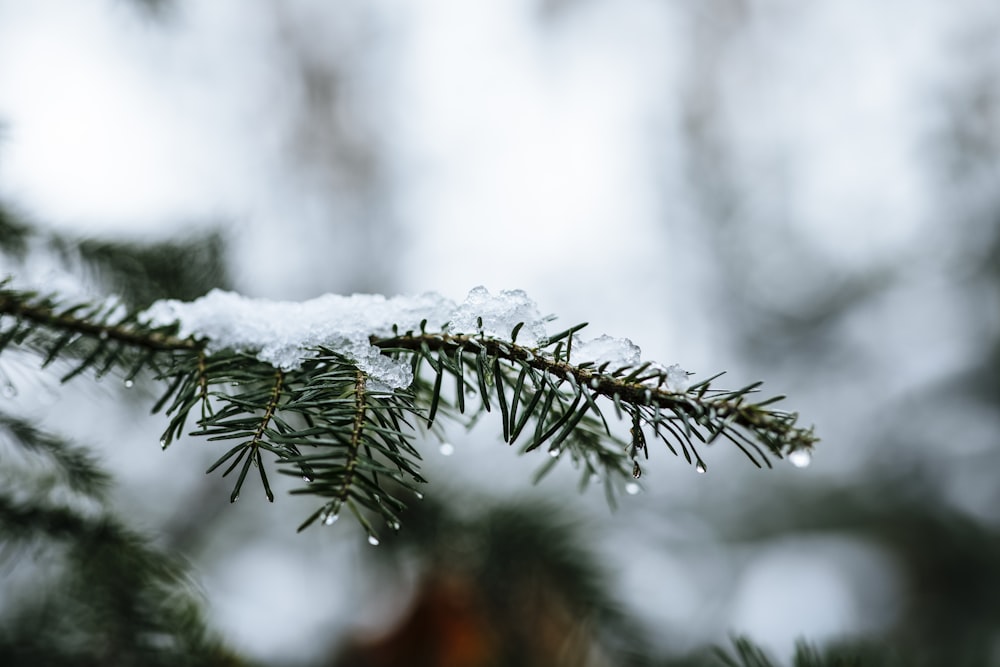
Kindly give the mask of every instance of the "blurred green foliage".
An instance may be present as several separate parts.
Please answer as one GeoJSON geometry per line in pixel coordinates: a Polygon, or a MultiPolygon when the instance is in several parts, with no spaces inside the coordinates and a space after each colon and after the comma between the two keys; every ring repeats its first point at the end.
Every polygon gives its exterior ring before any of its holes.
{"type": "Polygon", "coordinates": [[[207,629],[200,597],[178,556],[154,548],[148,540],[128,528],[111,512],[106,495],[111,481],[87,450],[39,430],[24,420],[0,414],[0,481],[0,565],[12,578],[4,583],[5,604],[0,607],[0,663],[8,666],[107,665],[244,665],[207,629]]]}

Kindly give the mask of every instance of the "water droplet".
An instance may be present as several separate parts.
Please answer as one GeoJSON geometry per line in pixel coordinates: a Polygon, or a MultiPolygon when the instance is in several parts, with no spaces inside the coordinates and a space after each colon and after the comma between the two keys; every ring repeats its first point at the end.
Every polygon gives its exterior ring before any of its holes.
{"type": "Polygon", "coordinates": [[[389,524],[392,529],[397,531],[400,529],[401,525],[398,521],[394,521],[389,524]]]}
{"type": "Polygon", "coordinates": [[[638,462],[634,462],[632,473],[633,478],[638,479],[642,476],[642,472],[641,468],[638,462]]]}
{"type": "Polygon", "coordinates": [[[703,474],[707,472],[707,467],[703,462],[699,460],[696,465],[696,470],[699,474],[703,474]]]}
{"type": "Polygon", "coordinates": [[[369,535],[368,538],[368,543],[373,546],[377,546],[380,542],[378,538],[374,535],[369,535]]]}
{"type": "Polygon", "coordinates": [[[794,466],[798,468],[804,468],[809,466],[811,462],[811,453],[807,450],[802,449],[796,450],[788,454],[788,459],[792,464],[794,466]]]}
{"type": "Polygon", "coordinates": [[[327,511],[323,518],[323,523],[328,526],[333,525],[339,518],[339,513],[332,511],[327,511]]]}
{"type": "Polygon", "coordinates": [[[101,330],[98,335],[101,340],[107,340],[109,336],[109,334],[107,330],[101,330]]]}
{"type": "Polygon", "coordinates": [[[2,393],[5,398],[14,398],[18,394],[16,387],[12,383],[8,383],[2,388],[2,393]]]}
{"type": "Polygon", "coordinates": [[[420,500],[424,499],[424,494],[418,491],[417,491],[413,493],[417,499],[420,500]]]}
{"type": "Polygon", "coordinates": [[[160,445],[162,449],[166,449],[168,445],[166,438],[161,438],[160,441],[160,445]]]}
{"type": "Polygon", "coordinates": [[[557,458],[560,455],[561,451],[559,448],[553,448],[548,451],[549,456],[553,458],[557,458]]]}
{"type": "Polygon", "coordinates": [[[307,475],[303,475],[302,478],[305,482],[310,483],[314,480],[313,479],[311,476],[307,475]]]}
{"type": "Polygon", "coordinates": [[[590,380],[589,384],[591,388],[596,389],[599,387],[600,383],[599,379],[595,377],[590,380]]]}
{"type": "Polygon", "coordinates": [[[626,493],[630,495],[634,495],[638,494],[640,490],[640,485],[634,482],[630,482],[625,485],[625,489],[626,493]]]}
{"type": "Polygon", "coordinates": [[[442,443],[439,448],[440,453],[444,456],[450,456],[454,453],[455,449],[453,445],[449,443],[442,443]]]}
{"type": "Polygon", "coordinates": [[[124,381],[124,386],[127,388],[131,388],[135,385],[134,381],[130,378],[124,381]]]}
{"type": "Polygon", "coordinates": [[[597,483],[601,481],[600,475],[599,474],[595,472],[590,475],[590,481],[593,483],[597,483]]]}

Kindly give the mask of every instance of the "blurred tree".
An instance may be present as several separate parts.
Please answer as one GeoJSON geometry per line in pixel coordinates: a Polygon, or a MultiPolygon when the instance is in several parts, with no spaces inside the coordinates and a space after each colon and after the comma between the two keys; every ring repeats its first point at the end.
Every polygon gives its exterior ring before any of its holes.
{"type": "Polygon", "coordinates": [[[459,514],[443,503],[425,502],[412,507],[406,514],[408,530],[390,536],[377,556],[380,587],[404,586],[399,573],[417,571],[414,598],[395,625],[376,636],[349,641],[332,664],[340,666],[367,667],[407,664],[417,667],[472,667],[486,665],[561,665],[588,666],[649,664],[649,651],[636,627],[619,609],[607,591],[607,578],[578,537],[579,528],[563,521],[564,511],[550,505],[496,506],[459,514]]]}
{"type": "MultiPolygon", "coordinates": [[[[724,332],[751,370],[775,369],[806,392],[811,377],[831,415],[867,413],[878,421],[843,430],[859,462],[850,479],[814,478],[771,496],[713,509],[731,544],[764,546],[802,535],[836,535],[876,546],[894,564],[902,584],[891,629],[871,639],[895,652],[881,651],[877,664],[938,665],[1000,665],[997,594],[1000,589],[1000,526],[996,511],[1000,498],[995,472],[1000,464],[997,430],[1000,330],[997,326],[997,294],[1000,287],[1000,143],[1000,59],[997,22],[968,20],[951,45],[945,76],[922,91],[922,109],[939,118],[920,139],[923,172],[937,201],[913,244],[883,261],[843,265],[801,232],[809,222],[790,218],[791,207],[780,205],[786,186],[776,172],[749,173],[740,166],[753,161],[733,135],[733,119],[740,113],[722,92],[735,62],[726,50],[748,31],[762,29],[748,21],[763,3],[719,3],[734,10],[697,13],[696,62],[685,99],[686,178],[697,203],[696,224],[719,280],[712,330],[724,332]],[[900,334],[910,322],[947,322],[949,355],[960,349],[958,364],[903,388],[886,391],[882,360],[889,348],[930,338],[900,334]],[[865,336],[856,335],[858,323],[871,327],[871,312],[897,313],[898,323],[865,336]],[[771,260],[746,248],[775,248],[771,260]],[[828,388],[849,387],[840,401],[828,388]],[[787,298],[786,285],[794,285],[796,298],[787,298]]],[[[913,348],[913,367],[926,363],[937,351],[913,348]]],[[[897,369],[900,377],[914,377],[907,369],[897,369]]]]}
{"type": "Polygon", "coordinates": [[[0,413],[0,476],[3,482],[0,497],[0,560],[9,578],[3,586],[5,604],[0,609],[0,661],[5,665],[209,665],[216,666],[244,664],[206,629],[200,599],[175,556],[156,550],[149,542],[123,525],[112,513],[107,497],[109,480],[88,451],[40,430],[23,420],[0,413]]]}

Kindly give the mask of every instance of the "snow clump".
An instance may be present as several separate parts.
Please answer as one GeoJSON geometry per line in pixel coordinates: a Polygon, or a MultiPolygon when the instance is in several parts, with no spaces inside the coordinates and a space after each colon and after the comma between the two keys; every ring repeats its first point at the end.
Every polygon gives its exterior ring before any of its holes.
{"type": "MultiPolygon", "coordinates": [[[[575,335],[572,350],[572,359],[573,363],[592,362],[597,369],[605,365],[605,370],[611,372],[623,368],[635,367],[641,364],[641,349],[627,338],[615,338],[604,334],[590,341],[583,341],[575,335]]],[[[689,385],[688,374],[677,364],[666,367],[652,362],[643,373],[643,377],[656,374],[656,376],[643,381],[652,388],[663,388],[670,392],[683,393],[689,385]]]]}
{"type": "MultiPolygon", "coordinates": [[[[516,343],[534,348],[547,342],[546,322],[553,318],[542,316],[533,300],[522,290],[502,291],[494,297],[485,287],[475,287],[461,305],[437,293],[390,297],[361,294],[347,296],[328,294],[303,302],[274,301],[244,297],[236,293],[215,289],[195,301],[160,300],[140,315],[140,320],[152,326],[179,325],[178,336],[205,340],[208,353],[229,349],[255,354],[258,359],[286,371],[298,368],[304,360],[314,357],[320,345],[345,356],[373,381],[392,389],[409,387],[413,379],[409,362],[391,359],[370,343],[370,337],[392,337],[394,324],[398,332],[419,331],[424,320],[427,333],[484,335],[509,341],[514,327],[523,322],[516,343]]],[[[574,338],[573,361],[610,362],[609,369],[638,365],[641,351],[630,340],[602,336],[587,343],[574,338]]],[[[670,384],[687,375],[675,365],[666,370],[668,390],[675,391],[670,384]]]]}

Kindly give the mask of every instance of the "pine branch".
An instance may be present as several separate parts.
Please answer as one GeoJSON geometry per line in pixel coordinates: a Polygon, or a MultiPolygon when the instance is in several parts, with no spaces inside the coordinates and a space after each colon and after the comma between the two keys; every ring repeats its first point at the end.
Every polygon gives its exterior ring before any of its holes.
{"type": "MultiPolygon", "coordinates": [[[[791,667],[895,667],[937,664],[932,657],[928,662],[927,656],[915,654],[909,647],[904,658],[893,649],[885,644],[858,642],[836,642],[820,649],[802,640],[798,640],[790,663],[791,667]]],[[[780,667],[781,663],[776,662],[764,649],[745,636],[731,637],[732,646],[728,649],[716,645],[703,661],[692,661],[692,663],[715,667],[780,667]]],[[[955,664],[987,664],[982,655],[975,655],[967,663],[956,657],[955,664]]]]}
{"type": "Polygon", "coordinates": [[[411,442],[423,429],[437,430],[440,416],[472,422],[489,412],[499,418],[502,437],[525,453],[544,447],[548,456],[536,479],[567,457],[581,472],[581,488],[600,478],[611,503],[630,478],[640,478],[652,441],[659,441],[702,473],[707,467],[699,449],[723,438],[738,447],[757,467],[771,466],[770,457],[807,456],[816,441],[812,430],[797,426],[797,415],[772,409],[775,398],[753,402],[759,383],[732,392],[713,388],[714,377],[686,389],[679,389],[670,370],[651,363],[621,367],[572,360],[575,335],[584,325],[579,325],[531,345],[516,342],[523,323],[512,328],[509,338],[486,334],[480,317],[477,332],[428,332],[424,321],[419,330],[369,336],[375,358],[362,364],[335,347],[304,347],[297,366],[283,369],[257,358],[257,350],[218,349],[210,337],[180,337],[178,323],[157,326],[117,305],[64,304],[56,297],[15,290],[0,284],[0,352],[10,343],[37,352],[45,366],[61,358],[71,364],[64,380],[92,371],[98,376],[113,371],[123,374],[128,385],[145,370],[167,387],[152,409],[170,417],[161,441],[163,448],[185,433],[191,409],[202,406],[193,434],[215,441],[238,440],[208,471],[224,467],[224,476],[239,470],[230,499],[235,503],[252,467],[257,467],[266,496],[273,501],[263,453],[274,456],[279,472],[303,479],[306,486],[293,490],[326,500],[300,528],[319,520],[329,525],[346,506],[362,523],[374,544],[379,539],[366,514],[373,513],[393,528],[398,528],[403,494],[418,494],[420,454],[411,442]],[[387,387],[363,369],[403,363],[412,370],[412,383],[402,388],[387,387]],[[628,437],[617,440],[605,412],[628,424],[628,437]]]}
{"type": "Polygon", "coordinates": [[[733,637],[732,642],[736,657],[731,656],[720,647],[716,647],[715,652],[717,658],[727,667],[776,667],[764,650],[745,637],[733,637]]]}
{"type": "Polygon", "coordinates": [[[226,244],[222,234],[211,226],[199,230],[187,230],[182,239],[167,239],[150,242],[135,242],[107,239],[80,238],[74,235],[40,229],[25,215],[15,210],[6,202],[0,201],[0,254],[21,260],[35,256],[45,256],[58,262],[87,283],[100,285],[102,290],[115,295],[130,307],[143,308],[162,298],[194,299],[211,287],[226,288],[231,282],[225,259],[226,244]]]}
{"type": "MultiPolygon", "coordinates": [[[[189,350],[199,349],[200,345],[193,340],[177,338],[168,334],[169,328],[147,330],[136,325],[136,313],[121,317],[115,317],[114,309],[107,309],[104,305],[92,306],[77,304],[61,308],[58,298],[6,288],[0,290],[0,315],[12,315],[15,321],[42,326],[56,333],[94,337],[100,340],[121,342],[127,345],[152,351],[189,350]]],[[[0,336],[0,349],[11,341],[22,343],[26,335],[31,332],[30,327],[20,328],[16,325],[0,336]]],[[[50,348],[51,357],[55,357],[66,343],[50,348]]],[[[6,283],[0,283],[1,289],[6,283]]]]}
{"type": "Polygon", "coordinates": [[[41,429],[22,419],[0,413],[0,565],[6,573],[21,558],[40,566],[20,573],[21,584],[30,583],[31,596],[13,594],[4,599],[4,621],[0,626],[0,655],[4,664],[141,664],[145,665],[222,664],[228,653],[207,630],[200,598],[176,556],[155,549],[148,540],[129,529],[108,511],[107,492],[111,479],[87,449],[41,429]]]}
{"type": "Polygon", "coordinates": [[[200,599],[176,556],[155,550],[149,542],[106,513],[83,512],[69,507],[18,501],[5,491],[0,494],[0,555],[8,557],[29,546],[32,559],[58,560],[60,576],[53,586],[38,582],[30,599],[6,601],[4,624],[0,628],[0,653],[8,664],[88,664],[199,665],[236,664],[218,640],[208,631],[200,599]]]}
{"type": "MultiPolygon", "coordinates": [[[[95,458],[87,451],[51,434],[41,431],[26,420],[2,413],[0,414],[0,441],[11,443],[22,450],[46,459],[57,472],[59,483],[71,491],[97,499],[103,498],[110,481],[107,473],[100,468],[95,458]]],[[[37,491],[43,485],[38,478],[31,482],[37,491]]],[[[8,460],[6,473],[11,473],[9,457],[2,457],[8,460]]]]}
{"type": "MultiPolygon", "coordinates": [[[[671,428],[677,421],[684,430],[671,433],[684,445],[693,448],[690,436],[708,444],[721,435],[732,439],[756,465],[761,465],[745,447],[753,449],[766,465],[768,460],[752,441],[738,439],[731,429],[737,427],[757,438],[776,456],[792,451],[810,448],[816,440],[811,429],[796,427],[797,415],[765,409],[783,397],[772,398],[756,403],[748,403],[745,398],[756,391],[760,382],[736,391],[715,391],[710,386],[712,378],[682,393],[664,389],[665,376],[649,369],[649,364],[635,369],[616,369],[612,372],[586,365],[575,365],[555,354],[548,356],[510,342],[467,335],[411,334],[387,339],[372,338],[373,344],[389,352],[407,351],[426,357],[435,352],[442,353],[439,366],[459,376],[458,366],[446,364],[447,356],[465,355],[471,347],[478,351],[477,361],[486,356],[496,384],[504,419],[505,434],[512,427],[503,388],[504,369],[497,365],[501,359],[516,368],[533,369],[572,386],[576,399],[582,395],[588,399],[579,415],[567,410],[566,417],[581,418],[590,409],[600,414],[593,399],[598,397],[611,398],[617,409],[639,417],[638,421],[649,426],[671,428]],[[663,416],[662,411],[671,413],[671,417],[663,416]]],[[[644,449],[643,436],[634,428],[633,441],[638,450],[644,449]]],[[[524,376],[519,375],[513,381],[515,388],[523,386],[524,376]]],[[[481,395],[489,396],[484,382],[480,382],[481,395]]],[[[436,380],[433,396],[439,396],[440,383],[436,380]]],[[[560,339],[553,337],[547,345],[559,344],[560,339]]],[[[487,374],[481,369],[476,378],[482,380],[487,374]]],[[[550,429],[545,435],[552,436],[556,429],[550,429]]],[[[689,463],[692,457],[684,451],[689,463]]]]}

